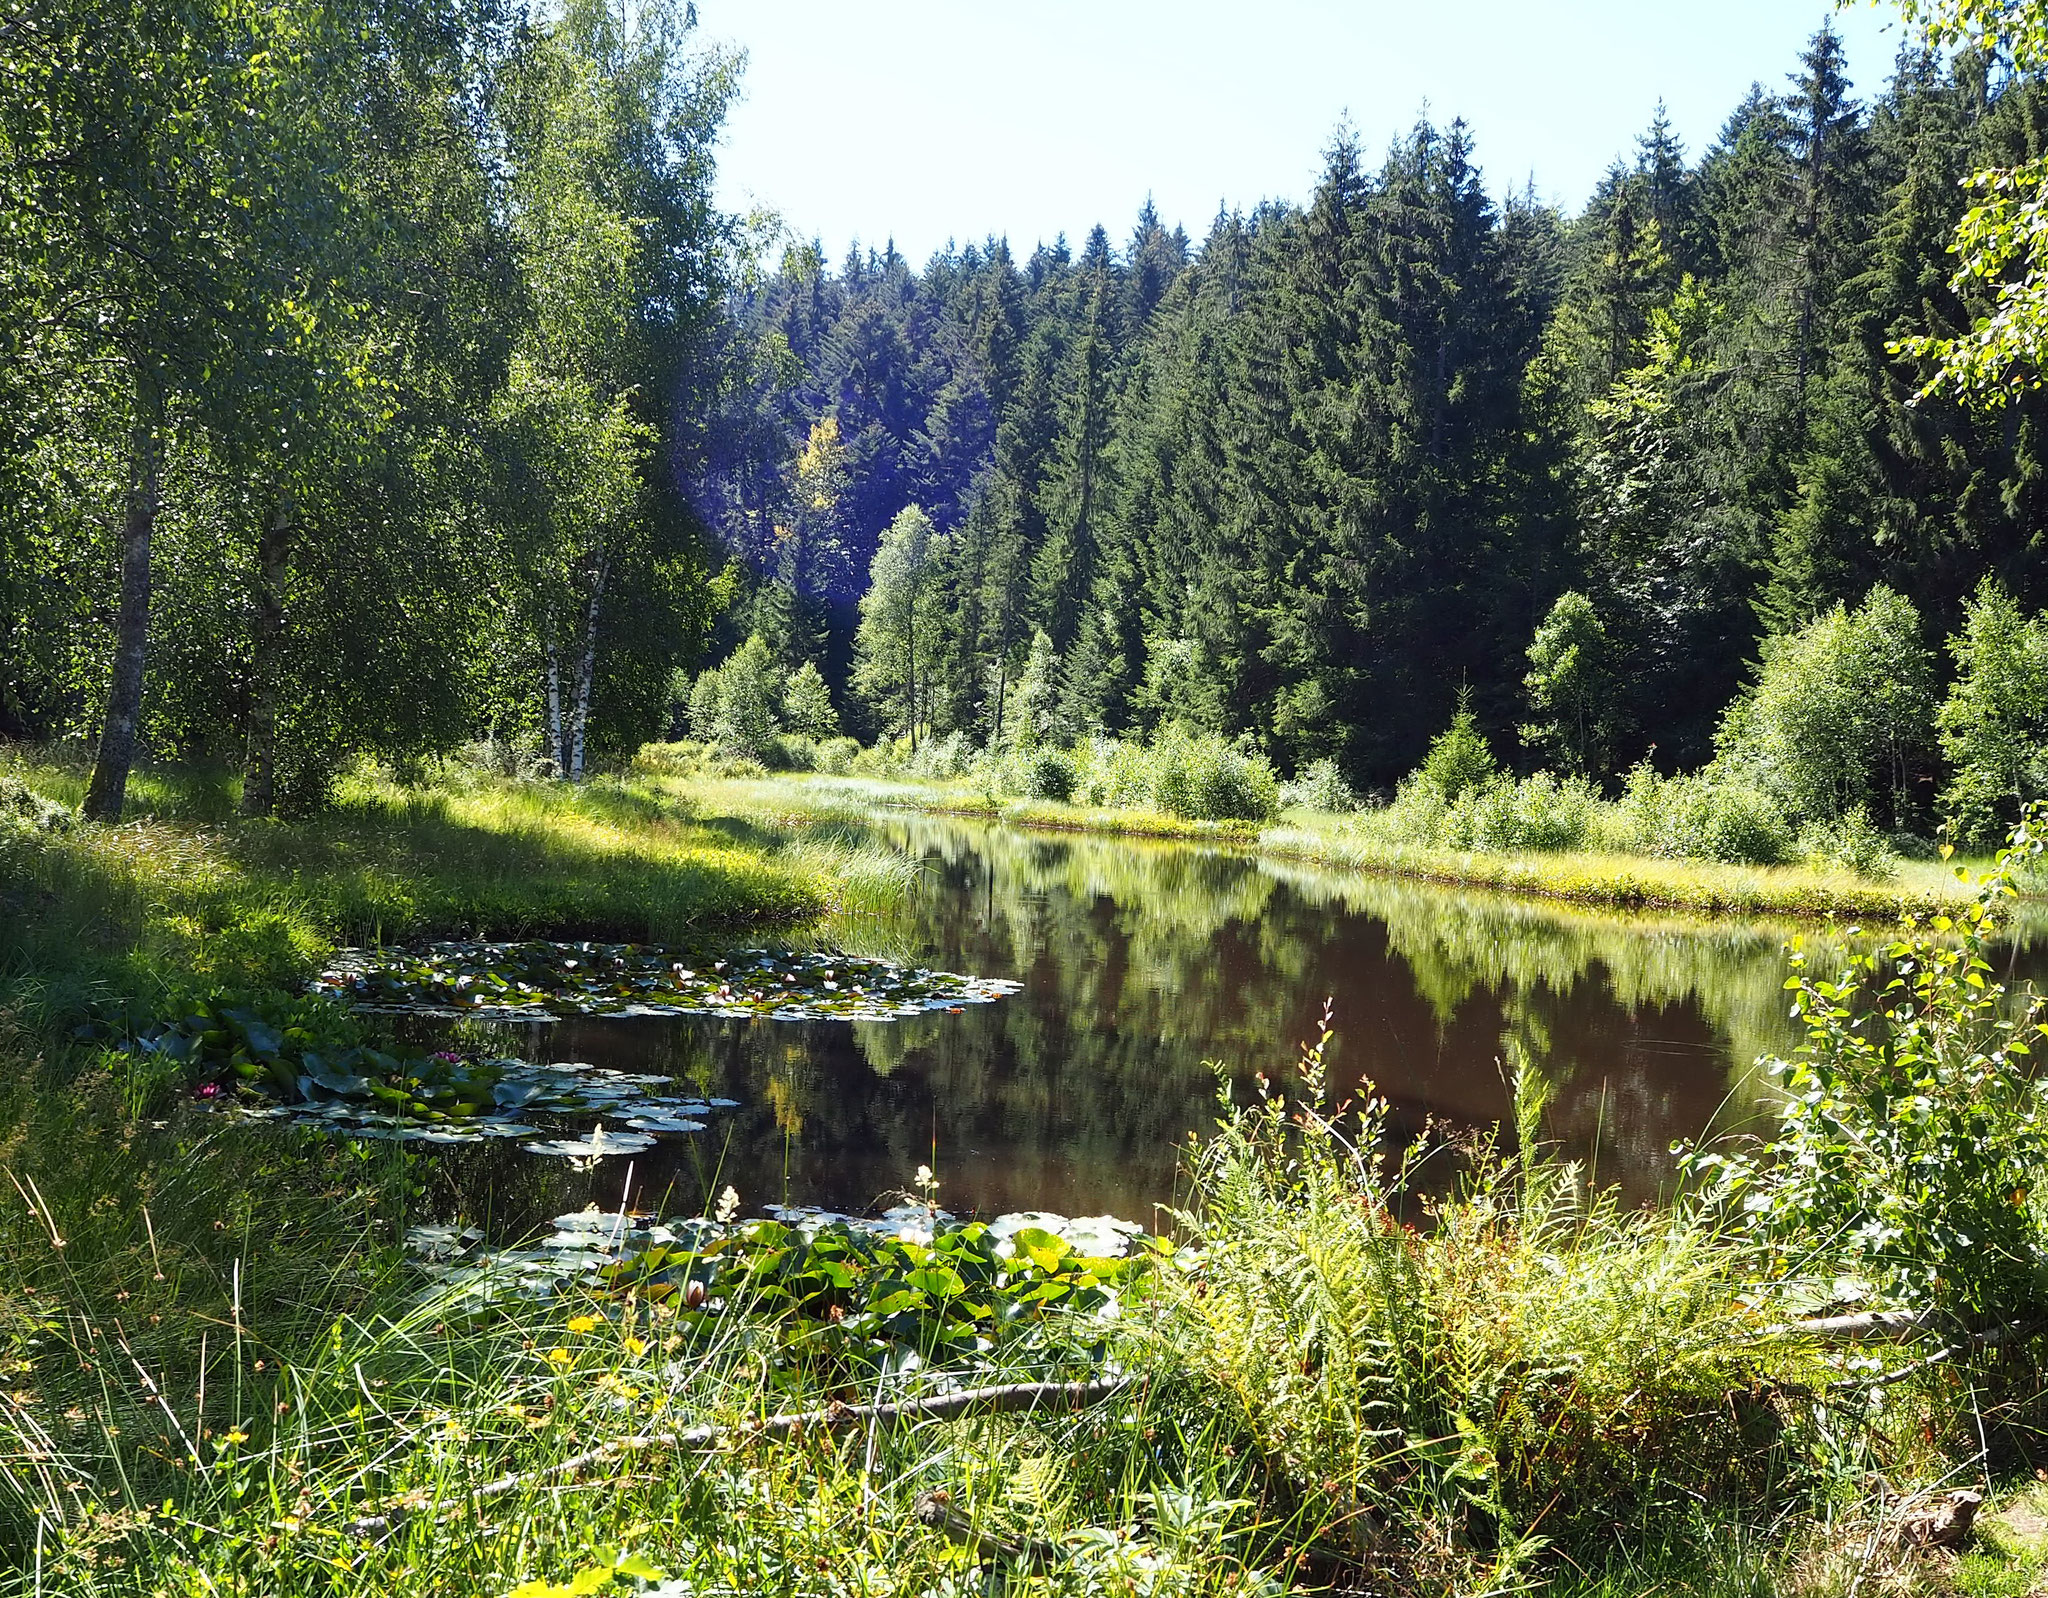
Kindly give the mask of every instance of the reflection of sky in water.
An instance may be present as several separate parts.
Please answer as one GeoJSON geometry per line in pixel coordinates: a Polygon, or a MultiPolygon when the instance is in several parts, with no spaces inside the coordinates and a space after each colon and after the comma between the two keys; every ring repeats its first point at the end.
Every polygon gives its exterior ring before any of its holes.
{"type": "MultiPolygon", "coordinates": [[[[976,975],[1020,978],[1022,993],[967,1012],[889,1023],[630,1018],[493,1029],[492,1036],[547,1057],[675,1076],[681,1089],[740,1101],[706,1132],[634,1156],[631,1203],[672,1213],[695,1208],[731,1182],[750,1208],[785,1201],[872,1212],[931,1164],[949,1209],[987,1213],[1036,1208],[1152,1221],[1154,1204],[1173,1201],[1178,1146],[1215,1119],[1216,1061],[1247,1091],[1256,1070],[1281,1078],[1329,997],[1335,1004],[1332,1086],[1370,1079],[1392,1100],[1399,1127],[1489,1125],[1510,1113],[1503,1073],[1519,1054],[1552,1080],[1549,1133],[1637,1199],[1652,1197],[1670,1169],[1670,1142],[1754,1115],[1760,1084],[1736,1063],[1796,1044],[1783,989],[1785,927],[1612,919],[1537,903],[1287,865],[1182,845],[1020,832],[964,821],[909,816],[872,823],[874,837],[926,862],[905,906],[884,921],[835,929],[846,945],[976,975]]],[[[589,1201],[616,1206],[627,1161],[583,1173],[489,1148],[453,1151],[442,1175],[468,1210],[530,1223],[589,1201]]]]}

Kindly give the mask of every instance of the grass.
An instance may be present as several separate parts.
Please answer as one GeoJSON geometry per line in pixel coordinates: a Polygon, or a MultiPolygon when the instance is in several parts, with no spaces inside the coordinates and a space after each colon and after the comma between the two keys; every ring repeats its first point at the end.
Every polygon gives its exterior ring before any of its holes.
{"type": "MultiPolygon", "coordinates": [[[[306,821],[239,821],[234,783],[211,772],[141,772],[123,825],[81,829],[0,855],[0,999],[60,1018],[106,1002],[147,1007],[170,989],[193,984],[296,988],[336,946],[440,937],[579,937],[668,942],[749,925],[806,923],[836,907],[889,897],[902,865],[813,841],[801,848],[746,847],[691,820],[687,808],[645,784],[601,780],[575,789],[454,773],[425,789],[367,776],[344,784],[332,809],[306,821]]],[[[83,793],[82,771],[16,756],[2,765],[49,797],[71,802],[83,793]]]]}
{"type": "Polygon", "coordinates": [[[1956,909],[1971,897],[1948,863],[1902,861],[1893,878],[1879,883],[1845,870],[1795,866],[1755,867],[1634,855],[1572,852],[1512,854],[1449,850],[1391,838],[1364,818],[1290,809],[1274,824],[1197,821],[1146,811],[1002,798],[968,782],[790,775],[753,779],[654,779],[670,792],[702,798],[713,809],[737,804],[790,817],[847,814],[878,807],[983,817],[1026,828],[1195,841],[1250,849],[1266,856],[1329,867],[1614,909],[1662,909],[1702,916],[1894,919],[1903,911],[1936,913],[1956,909]]]}

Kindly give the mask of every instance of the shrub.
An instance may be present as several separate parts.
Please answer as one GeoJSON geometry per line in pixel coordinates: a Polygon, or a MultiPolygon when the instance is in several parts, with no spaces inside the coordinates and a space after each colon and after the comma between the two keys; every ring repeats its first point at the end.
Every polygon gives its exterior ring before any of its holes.
{"type": "Polygon", "coordinates": [[[1153,770],[1153,806],[1182,819],[1265,821],[1278,813],[1280,785],[1262,756],[1249,754],[1215,734],[1192,734],[1176,725],[1159,738],[1148,753],[1153,770]]]}
{"type": "Polygon", "coordinates": [[[711,751],[706,745],[692,740],[643,744],[633,757],[629,768],[634,774],[685,778],[700,775],[704,772],[711,751]]]}
{"type": "Polygon", "coordinates": [[[818,745],[815,769],[821,773],[843,775],[852,769],[856,758],[862,751],[858,741],[849,737],[842,736],[826,739],[818,745]]]}
{"type": "Polygon", "coordinates": [[[1898,858],[1888,837],[1875,826],[1865,809],[1859,805],[1833,823],[1813,823],[1799,833],[1798,848],[1816,868],[1840,867],[1872,881],[1888,880],[1896,875],[1898,858]]]}
{"type": "Polygon", "coordinates": [[[1615,809],[1608,842],[1621,850],[1668,858],[1686,858],[1755,865],[1780,864],[1793,857],[1796,846],[1781,804],[1757,789],[1713,768],[1700,774],[1662,778],[1644,761],[1630,772],[1623,797],[1615,809]]]}
{"type": "Polygon", "coordinates": [[[1099,738],[1086,747],[1075,797],[1080,803],[1103,808],[1151,807],[1154,803],[1155,786],[1152,760],[1143,744],[1099,738]]]}
{"type": "Polygon", "coordinates": [[[816,768],[818,744],[811,736],[794,733],[782,733],[769,738],[762,748],[760,757],[763,764],[771,771],[810,771],[816,768]]]}
{"type": "Polygon", "coordinates": [[[1594,603],[1583,594],[1569,590],[1559,596],[1526,651],[1532,668],[1523,680],[1536,720],[1520,729],[1529,744],[1545,749],[1576,774],[1605,770],[1616,717],[1616,649],[1594,603]]]}
{"type": "Polygon", "coordinates": [[[1333,760],[1323,758],[1312,762],[1301,770],[1294,782],[1282,785],[1279,796],[1282,805],[1329,813],[1342,813],[1358,809],[1358,797],[1333,760]]]}
{"type": "Polygon", "coordinates": [[[848,770],[863,775],[893,777],[901,773],[910,756],[910,742],[907,736],[900,735],[892,738],[885,736],[877,739],[875,743],[859,751],[850,759],[848,770]]]}
{"type": "MultiPolygon", "coordinates": [[[[1321,1045],[1307,1052],[1300,1099],[1229,1108],[1216,1136],[1189,1154],[1190,1208],[1176,1217],[1199,1252],[1183,1271],[1160,1273],[1167,1345],[1180,1352],[1202,1403],[1246,1437],[1279,1502],[1311,1503],[1339,1553],[1380,1562],[1428,1547],[1484,1547],[1494,1577],[1538,1536],[1555,1545],[1599,1546],[1620,1524],[1654,1523],[1688,1502],[1755,1501],[1784,1467],[1776,1414],[1759,1394],[1760,1358],[1740,1296],[1746,1260],[1685,1208],[1643,1212],[1585,1192],[1576,1168],[1549,1163],[1533,1150],[1541,1103],[1525,1070],[1519,1082],[1524,1157],[1508,1159],[1489,1141],[1467,1150],[1462,1183],[1432,1206],[1408,1197],[1420,1151],[1389,1168],[1382,1153],[1390,1109],[1375,1096],[1341,1126],[1322,1111],[1321,1045]]],[[[1479,1590],[1457,1581],[1428,1590],[1479,1590]]],[[[1419,1590],[1394,1579],[1383,1590],[1419,1590]]]]}
{"type": "Polygon", "coordinates": [[[1461,841],[1464,847],[1493,852],[1556,852],[1583,848],[1592,832],[1599,797],[1591,785],[1577,778],[1559,779],[1547,772],[1538,772],[1518,782],[1501,777],[1466,795],[1453,810],[1468,816],[1469,837],[1461,841]]]}
{"type": "Polygon", "coordinates": [[[783,687],[782,706],[785,724],[796,732],[814,739],[823,739],[837,735],[840,729],[837,715],[832,703],[828,687],[814,663],[806,661],[788,675],[783,687]]]}
{"type": "Polygon", "coordinates": [[[0,773],[0,836],[63,832],[72,829],[76,818],[67,807],[42,797],[19,778],[0,773]]]}
{"type": "Polygon", "coordinates": [[[1929,740],[1933,713],[1931,657],[1920,639],[1920,617],[1910,602],[1880,585],[1853,612],[1840,604],[1796,633],[1763,640],[1760,676],[1729,708],[1717,737],[1717,764],[1739,782],[1763,790],[1797,821],[1834,821],[1856,805],[1883,806],[1897,820],[1904,807],[1908,765],[1929,740]]]}
{"type": "Polygon", "coordinates": [[[1964,630],[1948,643],[1959,674],[1937,717],[1942,751],[1954,773],[1941,798],[1962,842],[1979,846],[1997,842],[2027,802],[2048,794],[2048,616],[2025,617],[2004,588],[1988,577],[1967,607],[1964,630]]]}
{"type": "Polygon", "coordinates": [[[1026,799],[1066,801],[1073,796],[1078,772],[1072,755],[1051,746],[1040,746],[1024,753],[1019,763],[1019,786],[1026,799]]]}
{"type": "Polygon", "coordinates": [[[1793,945],[1795,1011],[1807,1034],[1793,1058],[1764,1061],[1784,1086],[1777,1136],[1757,1153],[1693,1153],[1689,1166],[1777,1265],[1823,1280],[1839,1270],[1871,1283],[1890,1300],[1958,1323],[2039,1322],[2048,1311],[2048,1087],[2030,1053],[2040,1037],[2041,1001],[2030,992],[2010,1003],[1986,957],[2003,901],[2016,896],[2019,874],[2042,853],[2039,806],[2022,820],[1993,869],[1979,879],[1976,900],[1955,922],[1938,916],[1925,930],[1911,920],[1888,946],[1850,953],[1837,980],[1817,980],[1803,951],[1793,945]]]}
{"type": "Polygon", "coordinates": [[[974,762],[974,752],[963,732],[956,730],[942,738],[927,739],[908,760],[908,772],[919,777],[937,780],[947,780],[965,775],[974,762]]]}

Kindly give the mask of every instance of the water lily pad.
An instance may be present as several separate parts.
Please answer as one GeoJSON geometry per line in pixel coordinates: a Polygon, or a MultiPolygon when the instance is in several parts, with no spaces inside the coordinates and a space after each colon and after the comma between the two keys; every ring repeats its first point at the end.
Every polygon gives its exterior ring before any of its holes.
{"type": "Polygon", "coordinates": [[[657,1140],[652,1134],[632,1130],[618,1131],[600,1126],[584,1137],[535,1140],[522,1145],[525,1151],[534,1154],[564,1157],[576,1160],[590,1160],[641,1152],[655,1146],[657,1140]]]}
{"type": "Polygon", "coordinates": [[[828,951],[748,950],[700,969],[672,949],[638,944],[441,942],[415,949],[349,950],[316,981],[315,990],[372,1012],[511,1017],[582,1015],[704,1015],[792,1020],[838,1019],[891,1020],[991,1001],[1017,991],[1021,985],[1009,980],[974,977],[828,951]]]}

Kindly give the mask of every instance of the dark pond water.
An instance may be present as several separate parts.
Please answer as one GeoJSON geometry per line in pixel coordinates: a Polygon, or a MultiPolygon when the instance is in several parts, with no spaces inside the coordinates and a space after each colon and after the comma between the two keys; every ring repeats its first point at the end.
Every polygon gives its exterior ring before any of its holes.
{"type": "Polygon", "coordinates": [[[1652,1199],[1670,1172],[1670,1142],[1753,1116],[1762,1090],[1748,1062],[1796,1042],[1785,1013],[1783,927],[1616,919],[1520,901],[1307,869],[1202,847],[1018,831],[974,822],[908,816],[868,822],[869,836],[922,862],[915,886],[899,913],[830,929],[843,946],[1024,984],[1018,995],[964,1011],[889,1023],[645,1018],[571,1020],[498,1032],[536,1057],[663,1073],[740,1104],[705,1131],[633,1157],[611,1159],[587,1171],[501,1147],[455,1151],[441,1168],[454,1205],[517,1226],[584,1203],[692,1210],[730,1182],[750,1209],[780,1201],[872,1212],[931,1165],[948,1208],[986,1213],[1032,1208],[1153,1220],[1153,1205],[1173,1200],[1178,1146],[1214,1123],[1219,1068],[1245,1093],[1258,1070],[1282,1080],[1328,999],[1334,1007],[1333,1083],[1370,1078],[1393,1103],[1398,1126],[1491,1124],[1510,1112],[1505,1064],[1526,1057],[1553,1083],[1548,1134],[1638,1201],[1652,1199]]]}

